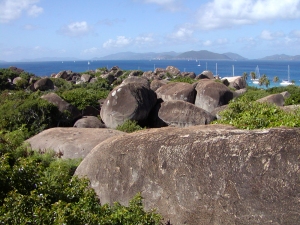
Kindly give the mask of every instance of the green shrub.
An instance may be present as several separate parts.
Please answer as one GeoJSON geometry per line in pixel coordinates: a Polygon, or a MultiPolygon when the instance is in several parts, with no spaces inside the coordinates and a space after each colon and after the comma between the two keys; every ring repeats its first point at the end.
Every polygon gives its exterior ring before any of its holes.
{"type": "Polygon", "coordinates": [[[105,224],[109,225],[132,224],[147,224],[156,225],[160,224],[161,216],[154,211],[147,212],[143,209],[142,198],[138,193],[130,202],[128,207],[116,203],[112,206],[107,204],[101,205],[94,190],[91,188],[87,179],[79,178],[73,175],[75,170],[79,163],[79,160],[68,160],[60,159],[52,152],[41,154],[33,151],[24,145],[16,148],[17,144],[19,140],[15,143],[12,137],[16,138],[16,134],[12,135],[8,134],[0,134],[0,224],[88,224],[105,224]]]}
{"type": "Polygon", "coordinates": [[[75,89],[64,91],[61,95],[62,98],[69,103],[75,106],[80,110],[82,110],[86,108],[86,106],[90,106],[99,107],[99,103],[98,100],[103,99],[107,97],[109,93],[108,91],[98,91],[93,89],[81,88],[75,88],[75,89]]]}
{"type": "Polygon", "coordinates": [[[254,101],[251,102],[242,100],[237,100],[230,103],[228,109],[220,113],[221,119],[212,123],[221,124],[229,124],[242,129],[260,129],[267,128],[284,126],[291,127],[300,127],[300,110],[293,112],[286,112],[274,105],[269,103],[261,103],[254,101]]]}
{"type": "Polygon", "coordinates": [[[12,131],[17,130],[23,127],[27,129],[29,136],[36,134],[44,130],[44,129],[57,126],[59,124],[62,126],[67,125],[68,120],[69,116],[67,113],[60,113],[56,106],[39,97],[40,93],[32,93],[32,94],[24,92],[25,91],[9,92],[6,91],[1,94],[0,107],[0,130],[5,131],[12,131]]]}
{"type": "Polygon", "coordinates": [[[189,77],[183,77],[179,76],[170,80],[172,82],[180,82],[189,83],[191,84],[197,82],[196,80],[189,77]]]}
{"type": "Polygon", "coordinates": [[[117,126],[117,130],[129,133],[135,132],[136,131],[145,129],[146,128],[142,128],[136,121],[128,120],[127,120],[121,125],[117,126]]]}

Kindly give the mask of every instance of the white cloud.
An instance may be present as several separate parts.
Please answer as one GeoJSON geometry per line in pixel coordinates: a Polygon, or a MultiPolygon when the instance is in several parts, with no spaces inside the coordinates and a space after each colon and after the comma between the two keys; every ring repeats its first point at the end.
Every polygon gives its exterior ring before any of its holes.
{"type": "Polygon", "coordinates": [[[139,36],[135,38],[135,43],[138,45],[143,45],[147,44],[152,43],[154,42],[154,38],[150,35],[146,36],[139,36]]]}
{"type": "Polygon", "coordinates": [[[263,30],[260,35],[260,38],[266,40],[274,40],[276,38],[284,37],[284,33],[280,32],[272,32],[267,30],[263,30]]]}
{"type": "Polygon", "coordinates": [[[300,38],[300,30],[294,30],[290,33],[291,37],[297,38],[300,38]]]}
{"type": "Polygon", "coordinates": [[[27,12],[28,14],[29,15],[33,17],[36,17],[42,13],[43,13],[43,8],[39,7],[35,5],[34,5],[30,7],[27,12]]]}
{"type": "Polygon", "coordinates": [[[87,49],[83,50],[83,54],[91,54],[95,53],[99,51],[99,49],[95,47],[94,47],[87,49]]]}
{"type": "Polygon", "coordinates": [[[177,11],[182,9],[182,3],[181,5],[182,0],[139,0],[145,3],[156,4],[165,9],[171,11],[177,11]]]}
{"type": "Polygon", "coordinates": [[[39,29],[39,27],[34,25],[28,24],[27,24],[23,26],[23,29],[28,30],[35,30],[39,29]]]}
{"type": "Polygon", "coordinates": [[[30,16],[37,16],[43,12],[43,8],[40,7],[35,4],[39,2],[39,0],[5,0],[0,2],[0,22],[3,23],[7,23],[20,17],[24,11],[30,16]]]}
{"type": "Polygon", "coordinates": [[[83,36],[89,34],[92,30],[92,29],[85,20],[81,22],[74,22],[65,26],[62,27],[58,32],[61,34],[72,37],[76,37],[83,36]]]}
{"type": "Polygon", "coordinates": [[[208,40],[204,41],[202,44],[205,46],[210,46],[214,43],[212,41],[208,40]]]}
{"type": "Polygon", "coordinates": [[[264,20],[291,19],[295,19],[300,18],[300,0],[287,0],[283,1],[265,0],[230,0],[232,1],[224,0],[214,0],[206,4],[201,7],[197,14],[198,26],[203,29],[214,29],[246,24],[253,24],[259,21],[264,20]]]}
{"type": "Polygon", "coordinates": [[[118,36],[116,40],[110,39],[104,43],[103,44],[103,48],[116,48],[123,47],[127,46],[132,43],[132,39],[131,38],[127,38],[124,36],[118,36]]]}
{"type": "Polygon", "coordinates": [[[260,36],[261,38],[266,40],[270,40],[274,39],[274,38],[271,33],[271,32],[267,30],[263,30],[260,36]]]}
{"type": "Polygon", "coordinates": [[[184,26],[177,28],[174,32],[167,36],[167,39],[171,39],[172,41],[181,42],[189,41],[193,41],[193,38],[192,38],[194,31],[192,29],[191,30],[187,24],[186,26],[184,26]]]}

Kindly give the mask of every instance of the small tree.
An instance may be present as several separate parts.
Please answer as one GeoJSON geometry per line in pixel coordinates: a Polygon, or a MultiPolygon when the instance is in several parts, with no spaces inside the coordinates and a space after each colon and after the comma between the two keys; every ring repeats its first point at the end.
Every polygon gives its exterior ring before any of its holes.
{"type": "Polygon", "coordinates": [[[273,79],[274,84],[275,83],[279,82],[279,80],[278,76],[275,76],[273,79]]]}
{"type": "Polygon", "coordinates": [[[248,79],[248,75],[247,72],[244,72],[242,78],[246,81],[248,79]]]}

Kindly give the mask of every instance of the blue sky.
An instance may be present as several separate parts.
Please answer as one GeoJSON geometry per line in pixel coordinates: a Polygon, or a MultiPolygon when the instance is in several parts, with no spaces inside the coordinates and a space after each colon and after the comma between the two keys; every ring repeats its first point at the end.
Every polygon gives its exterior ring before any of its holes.
{"type": "Polygon", "coordinates": [[[183,0],[111,0],[107,1],[85,0],[0,0],[0,60],[13,61],[46,57],[75,57],[81,59],[88,59],[125,51],[140,52],[164,52],[168,51],[183,52],[191,50],[206,50],[218,53],[233,52],[250,59],[260,58],[266,56],[275,54],[300,55],[300,0],[183,0]]]}

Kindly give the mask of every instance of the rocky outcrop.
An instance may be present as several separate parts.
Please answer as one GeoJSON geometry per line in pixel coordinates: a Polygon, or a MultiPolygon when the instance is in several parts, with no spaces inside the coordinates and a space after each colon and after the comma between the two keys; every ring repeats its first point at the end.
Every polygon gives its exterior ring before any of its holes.
{"type": "Polygon", "coordinates": [[[299,202],[300,184],[299,155],[300,129],[288,129],[284,128],[261,130],[240,130],[225,126],[208,125],[185,128],[163,128],[139,131],[125,136],[114,137],[99,144],[86,156],[77,169],[75,174],[90,179],[92,188],[96,191],[102,204],[108,203],[112,204],[117,201],[125,205],[139,191],[144,198],[144,204],[146,209],[156,208],[166,221],[170,219],[171,224],[176,225],[239,224],[298,224],[300,220],[300,206],[299,202]]]}
{"type": "Polygon", "coordinates": [[[34,90],[38,90],[43,91],[52,90],[54,89],[54,85],[53,81],[49,78],[45,77],[47,78],[42,78],[36,81],[33,86],[34,88],[34,90]]]}
{"type": "Polygon", "coordinates": [[[204,125],[208,124],[214,120],[215,118],[213,115],[206,111],[188,102],[183,101],[179,100],[175,100],[171,101],[167,101],[162,103],[160,109],[158,113],[158,117],[163,121],[170,126],[183,127],[185,127],[197,125],[204,125]]]}
{"type": "Polygon", "coordinates": [[[173,66],[169,66],[166,68],[166,72],[172,75],[176,76],[180,75],[180,70],[177,68],[173,66]]]}
{"type": "Polygon", "coordinates": [[[59,96],[55,93],[49,93],[40,97],[43,99],[44,99],[49,102],[57,106],[59,110],[59,111],[63,113],[63,112],[68,111],[70,114],[71,115],[70,120],[73,120],[71,121],[78,119],[82,116],[80,111],[74,106],[64,100],[59,96]]]}
{"type": "Polygon", "coordinates": [[[82,128],[104,128],[106,127],[105,124],[102,123],[97,117],[93,116],[85,116],[81,118],[82,119],[77,120],[73,126],[73,127],[82,128]]]}
{"type": "Polygon", "coordinates": [[[228,105],[229,101],[233,99],[233,94],[228,87],[227,88],[224,84],[207,79],[204,79],[199,81],[196,87],[196,92],[197,92],[196,96],[195,105],[209,112],[213,111],[214,109],[223,105],[228,105]]]}
{"type": "Polygon", "coordinates": [[[134,83],[141,84],[148,88],[150,88],[150,83],[148,79],[144,77],[141,77],[131,76],[122,81],[122,85],[128,84],[130,83],[134,83]]]}
{"type": "Polygon", "coordinates": [[[143,84],[139,83],[127,83],[119,86],[112,91],[110,93],[102,106],[100,113],[102,119],[106,126],[110,128],[115,128],[119,125],[123,124],[127,120],[134,120],[143,123],[147,118],[149,113],[153,107],[156,103],[157,99],[155,92],[143,84]]]}
{"type": "Polygon", "coordinates": [[[226,77],[222,78],[223,83],[224,82],[228,81],[227,86],[228,86],[237,90],[243,89],[247,87],[247,85],[246,81],[243,77],[239,76],[234,76],[232,77],[226,77]]]}
{"type": "Polygon", "coordinates": [[[163,101],[180,100],[192,103],[194,104],[195,100],[195,94],[196,96],[195,88],[192,84],[180,82],[171,82],[167,84],[162,86],[156,90],[157,98],[161,98],[163,101]]]}
{"type": "Polygon", "coordinates": [[[211,71],[207,70],[204,71],[196,77],[198,78],[196,79],[214,79],[213,73],[211,71]]]}
{"type": "Polygon", "coordinates": [[[52,129],[45,130],[38,134],[26,140],[30,145],[33,150],[41,151],[43,152],[51,150],[55,151],[61,158],[83,158],[96,146],[103,141],[109,138],[121,135],[125,135],[125,133],[120,131],[108,129],[90,128],[50,128],[52,129]]]}
{"type": "Polygon", "coordinates": [[[268,96],[267,96],[263,98],[256,100],[259,102],[264,103],[262,102],[270,103],[274,104],[278,106],[283,106],[284,104],[285,99],[284,98],[282,94],[273,94],[268,96]]]}
{"type": "Polygon", "coordinates": [[[155,91],[162,86],[168,83],[168,81],[164,80],[158,80],[156,79],[152,81],[150,85],[150,88],[154,91],[155,91]]]}

